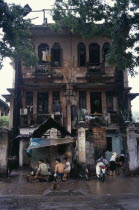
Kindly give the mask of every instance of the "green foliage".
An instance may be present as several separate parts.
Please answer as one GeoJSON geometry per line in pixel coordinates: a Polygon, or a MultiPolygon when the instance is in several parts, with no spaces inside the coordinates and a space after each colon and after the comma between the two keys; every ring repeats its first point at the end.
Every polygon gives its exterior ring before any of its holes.
{"type": "Polygon", "coordinates": [[[134,111],[132,114],[133,118],[134,123],[135,122],[139,122],[139,112],[138,111],[134,111]]]}
{"type": "Polygon", "coordinates": [[[31,43],[31,37],[30,28],[31,24],[30,20],[26,19],[24,19],[25,15],[25,9],[18,5],[13,4],[9,5],[2,0],[0,0],[0,28],[2,31],[2,33],[0,41],[0,53],[2,57],[6,57],[6,56],[15,58],[19,60],[21,60],[27,65],[34,65],[37,60],[37,56],[35,54],[33,45],[31,43]]]}
{"type": "Polygon", "coordinates": [[[139,37],[139,15],[138,11],[139,7],[139,0],[123,0],[125,1],[117,0],[112,0],[111,3],[113,3],[112,6],[104,4],[103,1],[99,0],[56,0],[55,3],[53,13],[52,11],[53,18],[56,24],[52,27],[56,29],[54,30],[59,30],[67,28],[69,30],[73,33],[79,34],[85,38],[89,38],[97,36],[104,36],[111,37],[112,43],[110,52],[108,56],[107,55],[107,60],[111,65],[115,65],[118,69],[123,70],[128,69],[131,75],[135,75],[134,67],[139,65],[139,47],[134,46],[138,43],[139,37]],[[134,54],[128,49],[132,49],[135,47],[134,54]]]}
{"type": "Polygon", "coordinates": [[[0,119],[0,129],[4,128],[8,128],[9,126],[9,116],[1,116],[0,119]]]}

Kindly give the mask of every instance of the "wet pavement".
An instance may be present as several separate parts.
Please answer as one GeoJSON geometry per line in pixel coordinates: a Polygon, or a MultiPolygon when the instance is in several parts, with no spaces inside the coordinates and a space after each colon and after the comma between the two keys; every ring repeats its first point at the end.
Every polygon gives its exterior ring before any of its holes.
{"type": "Polygon", "coordinates": [[[105,182],[103,183],[94,177],[90,181],[78,180],[70,180],[60,183],[60,191],[53,192],[51,189],[52,185],[52,182],[46,182],[30,183],[26,182],[26,171],[17,171],[12,172],[11,176],[7,178],[0,178],[0,210],[13,209],[29,210],[36,209],[73,209],[112,209],[119,210],[128,209],[126,210],[132,209],[139,210],[139,177],[133,177],[111,176],[107,176],[105,182]]]}

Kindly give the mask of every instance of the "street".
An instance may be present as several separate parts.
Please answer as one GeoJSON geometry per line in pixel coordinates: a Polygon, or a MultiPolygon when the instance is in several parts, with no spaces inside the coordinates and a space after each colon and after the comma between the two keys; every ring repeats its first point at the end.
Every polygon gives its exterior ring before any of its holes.
{"type": "Polygon", "coordinates": [[[39,183],[27,183],[25,177],[25,171],[16,171],[8,178],[0,178],[0,210],[15,209],[25,210],[40,209],[95,209],[101,209],[128,210],[132,209],[136,210],[139,209],[139,177],[124,177],[120,176],[110,177],[111,176],[106,177],[106,181],[103,183],[99,181],[94,177],[90,181],[76,180],[70,180],[61,183],[60,187],[60,191],[55,192],[51,190],[52,183],[41,182],[39,183]]]}

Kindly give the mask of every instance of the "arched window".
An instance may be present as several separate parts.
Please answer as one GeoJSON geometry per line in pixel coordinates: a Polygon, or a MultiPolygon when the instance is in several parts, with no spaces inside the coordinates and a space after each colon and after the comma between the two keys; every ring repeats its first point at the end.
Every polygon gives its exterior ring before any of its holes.
{"type": "Polygon", "coordinates": [[[85,43],[79,43],[78,46],[77,51],[78,49],[78,66],[86,66],[86,48],[84,44],[85,43]]]}
{"type": "Polygon", "coordinates": [[[98,66],[100,63],[100,46],[96,43],[92,43],[94,44],[90,44],[89,49],[89,60],[90,64],[94,66],[98,66]]]}
{"type": "Polygon", "coordinates": [[[106,57],[106,56],[108,53],[110,49],[110,43],[109,42],[105,42],[102,49],[103,62],[105,63],[106,57]]]}
{"type": "Polygon", "coordinates": [[[51,58],[52,66],[55,67],[60,67],[62,64],[62,50],[59,43],[54,43],[51,50],[51,58]]]}
{"type": "Polygon", "coordinates": [[[38,49],[38,53],[39,63],[41,64],[42,62],[42,64],[47,62],[46,55],[47,54],[49,54],[49,48],[48,44],[45,44],[43,43],[39,45],[38,49]],[[43,52],[45,52],[45,56],[42,55],[44,55],[43,52]]]}

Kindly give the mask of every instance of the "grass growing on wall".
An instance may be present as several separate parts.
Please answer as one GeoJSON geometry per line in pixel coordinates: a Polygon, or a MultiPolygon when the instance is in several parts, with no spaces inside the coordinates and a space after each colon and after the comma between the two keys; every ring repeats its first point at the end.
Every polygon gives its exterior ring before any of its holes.
{"type": "Polygon", "coordinates": [[[9,126],[9,116],[1,116],[0,119],[0,129],[4,128],[8,128],[9,126]]]}

